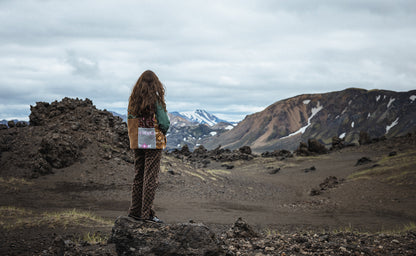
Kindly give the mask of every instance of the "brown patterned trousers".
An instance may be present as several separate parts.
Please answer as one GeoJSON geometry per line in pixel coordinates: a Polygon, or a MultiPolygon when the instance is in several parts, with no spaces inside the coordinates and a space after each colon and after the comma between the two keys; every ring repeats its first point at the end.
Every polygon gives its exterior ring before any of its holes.
{"type": "Polygon", "coordinates": [[[132,188],[132,199],[129,214],[139,218],[148,219],[154,216],[154,212],[152,209],[153,202],[158,184],[158,176],[160,168],[160,162],[162,154],[162,150],[158,149],[134,149],[134,161],[135,175],[132,188]]]}

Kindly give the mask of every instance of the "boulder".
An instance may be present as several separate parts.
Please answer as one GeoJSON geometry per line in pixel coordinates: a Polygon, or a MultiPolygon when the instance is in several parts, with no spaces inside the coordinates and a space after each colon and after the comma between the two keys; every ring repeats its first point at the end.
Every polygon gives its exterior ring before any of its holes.
{"type": "Polygon", "coordinates": [[[204,225],[199,223],[161,224],[150,222],[137,221],[131,218],[125,216],[121,216],[116,219],[110,238],[107,243],[115,243],[117,255],[146,255],[150,256],[155,255],[224,255],[215,234],[204,225]]]}
{"type": "Polygon", "coordinates": [[[19,121],[14,125],[17,127],[26,127],[27,125],[27,123],[23,121],[19,121]]]}
{"type": "Polygon", "coordinates": [[[356,165],[356,166],[361,165],[367,164],[373,161],[369,158],[367,157],[363,157],[359,159],[358,158],[356,165]]]}
{"type": "Polygon", "coordinates": [[[342,139],[336,136],[332,137],[332,145],[331,149],[341,149],[345,147],[345,140],[343,137],[342,139]]]}
{"type": "Polygon", "coordinates": [[[249,238],[258,237],[259,235],[258,233],[253,230],[253,228],[240,217],[237,220],[234,224],[232,228],[227,232],[227,237],[234,238],[249,238]]]}
{"type": "Polygon", "coordinates": [[[300,156],[310,156],[311,154],[311,153],[308,149],[308,145],[306,143],[302,142],[300,142],[299,146],[295,151],[296,154],[300,156]]]}
{"type": "Polygon", "coordinates": [[[290,151],[283,149],[281,150],[275,150],[272,152],[266,151],[261,154],[262,157],[282,157],[284,158],[293,157],[293,155],[290,151]]]}
{"type": "Polygon", "coordinates": [[[315,139],[309,139],[308,142],[308,150],[311,152],[319,154],[326,154],[328,151],[325,146],[315,139]]]}
{"type": "Polygon", "coordinates": [[[9,128],[11,128],[15,127],[15,125],[14,121],[8,121],[7,124],[9,128]]]}
{"type": "Polygon", "coordinates": [[[252,152],[251,148],[248,146],[244,146],[239,148],[240,153],[247,154],[251,154],[252,152]]]}

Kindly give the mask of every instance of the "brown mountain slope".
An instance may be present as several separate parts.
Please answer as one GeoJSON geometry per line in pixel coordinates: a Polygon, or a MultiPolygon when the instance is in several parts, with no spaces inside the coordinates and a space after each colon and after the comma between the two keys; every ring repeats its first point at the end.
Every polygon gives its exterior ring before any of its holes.
{"type": "Polygon", "coordinates": [[[333,136],[345,137],[346,142],[354,143],[358,141],[360,131],[367,131],[373,137],[385,136],[390,137],[403,135],[415,129],[416,119],[416,90],[405,92],[398,92],[382,90],[368,90],[351,88],[346,90],[321,94],[308,94],[297,96],[274,103],[262,111],[248,116],[232,130],[210,140],[205,141],[204,145],[208,148],[213,148],[219,145],[232,149],[247,145],[258,151],[271,150],[282,148],[294,150],[300,141],[305,141],[309,138],[315,138],[329,146],[333,136]]]}

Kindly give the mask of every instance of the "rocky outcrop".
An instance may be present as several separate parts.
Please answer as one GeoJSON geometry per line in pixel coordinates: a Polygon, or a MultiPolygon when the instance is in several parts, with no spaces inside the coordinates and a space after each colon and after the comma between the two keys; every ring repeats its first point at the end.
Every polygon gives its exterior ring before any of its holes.
{"type": "Polygon", "coordinates": [[[293,155],[290,151],[283,149],[281,150],[275,150],[271,152],[267,151],[266,151],[261,154],[262,157],[274,157],[282,159],[290,157],[293,157],[293,155]]]}
{"type": "Polygon", "coordinates": [[[299,146],[295,152],[297,155],[302,156],[311,156],[320,154],[324,154],[328,153],[328,151],[324,145],[315,139],[309,139],[307,144],[303,142],[300,143],[299,146]]]}
{"type": "Polygon", "coordinates": [[[223,255],[221,247],[214,233],[204,225],[200,223],[162,224],[158,224],[150,222],[137,221],[131,218],[125,216],[121,216],[116,219],[109,242],[116,244],[117,255],[144,255],[148,256],[157,255],[223,255]]]}
{"type": "Polygon", "coordinates": [[[239,160],[244,160],[249,161],[256,157],[251,151],[251,148],[247,146],[232,151],[228,149],[224,149],[220,146],[213,150],[208,151],[205,147],[201,145],[192,152],[189,150],[189,146],[185,145],[180,149],[176,149],[169,153],[166,153],[176,157],[184,161],[192,163],[198,167],[207,167],[211,161],[224,162],[231,162],[239,160]]]}
{"type": "Polygon", "coordinates": [[[67,168],[89,156],[101,158],[92,161],[109,160],[116,158],[130,163],[129,142],[126,123],[120,118],[105,110],[98,110],[89,99],[77,99],[66,98],[51,103],[43,102],[37,102],[35,106],[31,106],[30,125],[28,126],[23,122],[9,121],[9,129],[0,129],[2,141],[4,145],[0,148],[2,152],[8,151],[7,157],[1,159],[3,175],[11,174],[33,178],[47,174],[54,173],[54,169],[67,168]]]}

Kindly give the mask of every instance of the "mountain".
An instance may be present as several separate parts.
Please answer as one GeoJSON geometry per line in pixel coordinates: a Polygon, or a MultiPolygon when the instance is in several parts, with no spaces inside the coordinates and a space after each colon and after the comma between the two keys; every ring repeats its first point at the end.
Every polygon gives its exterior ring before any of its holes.
{"type": "Polygon", "coordinates": [[[115,116],[121,117],[120,118],[124,121],[122,122],[127,122],[127,115],[118,113],[113,111],[108,111],[111,113],[115,116]]]}
{"type": "Polygon", "coordinates": [[[194,111],[184,112],[172,112],[171,114],[174,116],[178,116],[183,118],[191,122],[195,123],[206,124],[210,126],[213,126],[218,123],[223,122],[228,123],[230,122],[221,119],[211,114],[204,110],[198,109],[194,111]]]}
{"type": "Polygon", "coordinates": [[[310,138],[315,138],[329,147],[334,136],[342,138],[348,143],[357,143],[360,131],[366,131],[372,137],[392,137],[404,135],[416,129],[416,90],[405,92],[398,92],[383,90],[368,90],[354,88],[350,88],[345,90],[321,94],[305,94],[276,102],[260,112],[249,115],[233,129],[209,140],[203,144],[208,148],[214,148],[220,145],[232,149],[247,145],[258,151],[272,150],[282,148],[293,150],[298,146],[300,141],[306,141],[310,138]]]}

